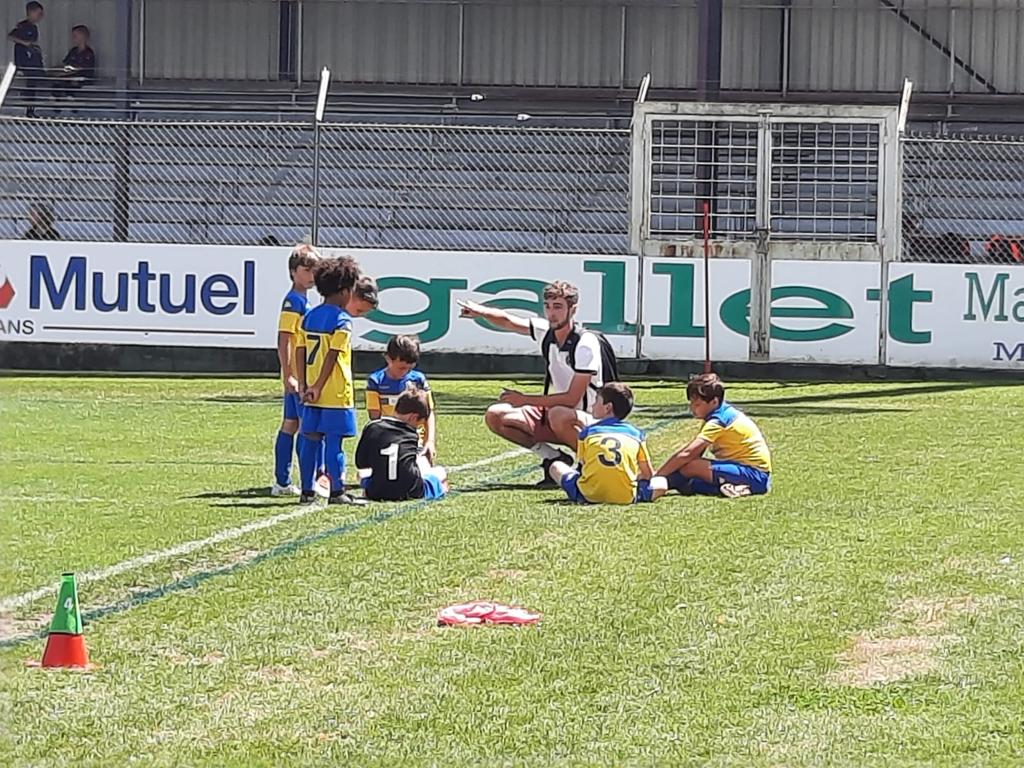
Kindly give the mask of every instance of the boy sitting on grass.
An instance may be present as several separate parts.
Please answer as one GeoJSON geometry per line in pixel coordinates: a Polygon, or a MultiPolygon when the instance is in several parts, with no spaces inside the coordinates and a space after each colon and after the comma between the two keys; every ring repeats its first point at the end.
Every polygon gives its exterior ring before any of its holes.
{"type": "Polygon", "coordinates": [[[597,421],[586,426],[578,435],[577,454],[580,469],[576,470],[562,460],[547,459],[543,464],[551,478],[562,487],[571,501],[586,504],[629,504],[651,500],[648,482],[652,474],[644,435],[639,429],[623,421],[632,411],[634,400],[633,393],[624,383],[607,383],[599,389],[591,414],[597,421]]]}
{"type": "Polygon", "coordinates": [[[692,413],[704,422],[701,430],[693,440],[667,460],[650,482],[653,498],[658,498],[672,488],[684,495],[703,495],[733,497],[766,494],[771,488],[771,459],[769,449],[760,430],[752,420],[725,400],[725,388],[718,376],[712,373],[697,376],[688,382],[687,395],[692,413]],[[713,460],[702,458],[707,449],[712,451],[713,460]]]}
{"type": "Polygon", "coordinates": [[[369,375],[366,388],[366,406],[370,420],[394,416],[397,400],[408,388],[416,389],[426,393],[430,415],[418,429],[421,451],[432,466],[436,460],[436,420],[433,397],[426,375],[417,368],[420,357],[420,344],[417,336],[399,335],[389,339],[384,356],[387,366],[369,375]]]}
{"type": "Polygon", "coordinates": [[[447,471],[441,467],[432,467],[419,451],[419,437],[417,431],[429,418],[431,413],[429,393],[415,388],[410,388],[402,393],[395,402],[393,414],[371,421],[364,429],[356,450],[356,465],[359,471],[360,481],[367,498],[376,501],[399,501],[411,499],[425,499],[430,500],[442,498],[448,492],[447,471]]]}

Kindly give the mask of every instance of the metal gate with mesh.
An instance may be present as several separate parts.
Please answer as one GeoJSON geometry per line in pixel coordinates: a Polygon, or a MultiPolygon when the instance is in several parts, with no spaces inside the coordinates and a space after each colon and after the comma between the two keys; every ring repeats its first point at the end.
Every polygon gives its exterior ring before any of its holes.
{"type": "MultiPolygon", "coordinates": [[[[777,359],[770,332],[773,264],[786,260],[839,260],[877,263],[879,280],[883,282],[888,263],[898,257],[900,244],[899,147],[896,132],[897,109],[884,107],[823,107],[663,103],[636,104],[633,125],[630,243],[632,251],[642,258],[701,258],[707,229],[712,259],[746,259],[750,265],[749,360],[777,359]]],[[[879,359],[884,359],[885,298],[881,297],[877,336],[879,359]]]]}

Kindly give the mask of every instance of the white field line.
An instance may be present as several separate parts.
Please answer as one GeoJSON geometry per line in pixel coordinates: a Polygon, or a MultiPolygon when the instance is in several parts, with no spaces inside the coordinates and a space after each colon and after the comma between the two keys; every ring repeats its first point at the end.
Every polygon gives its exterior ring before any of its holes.
{"type": "MultiPolygon", "coordinates": [[[[165,560],[190,554],[196,551],[219,543],[236,539],[252,532],[265,529],[306,516],[324,508],[316,503],[218,532],[204,539],[195,540],[120,562],[104,568],[76,574],[78,583],[99,582],[165,560]]],[[[53,584],[0,600],[0,612],[8,612],[47,596],[53,596],[60,584],[53,584]]],[[[451,468],[448,473],[456,473],[498,463],[529,452],[521,448],[451,468]]]]}

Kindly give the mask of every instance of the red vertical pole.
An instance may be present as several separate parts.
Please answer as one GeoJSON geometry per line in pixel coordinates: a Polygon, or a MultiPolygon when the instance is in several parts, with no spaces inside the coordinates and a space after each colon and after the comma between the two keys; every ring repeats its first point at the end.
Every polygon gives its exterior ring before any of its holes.
{"type": "Polygon", "coordinates": [[[704,287],[705,349],[704,374],[712,372],[711,353],[711,326],[712,322],[711,309],[710,284],[710,205],[706,200],[703,204],[703,223],[704,287]]]}

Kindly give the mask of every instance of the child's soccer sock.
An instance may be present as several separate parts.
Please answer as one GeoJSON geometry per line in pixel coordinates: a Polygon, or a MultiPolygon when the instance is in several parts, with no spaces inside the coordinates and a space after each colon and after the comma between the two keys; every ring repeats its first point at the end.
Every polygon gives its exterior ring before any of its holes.
{"type": "Polygon", "coordinates": [[[314,486],[318,461],[322,451],[322,441],[303,437],[300,441],[300,487],[303,492],[312,492],[314,486]]]}
{"type": "Polygon", "coordinates": [[[346,466],[346,461],[342,446],[342,436],[335,434],[329,434],[325,437],[326,463],[327,473],[331,482],[331,494],[343,491],[346,466]]]}
{"type": "Polygon", "coordinates": [[[287,433],[283,431],[279,431],[275,443],[274,456],[275,454],[275,480],[278,486],[289,486],[291,474],[292,454],[295,441],[295,435],[287,433]]]}
{"type": "Polygon", "coordinates": [[[556,459],[561,456],[561,452],[555,449],[546,443],[537,443],[529,449],[543,460],[556,459]]]}

